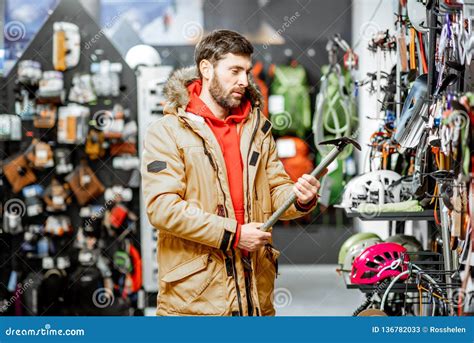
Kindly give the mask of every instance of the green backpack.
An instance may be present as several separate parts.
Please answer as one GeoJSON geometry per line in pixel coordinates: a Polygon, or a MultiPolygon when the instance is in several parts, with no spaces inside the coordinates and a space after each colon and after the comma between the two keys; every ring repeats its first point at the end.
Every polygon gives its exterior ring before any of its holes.
{"type": "MultiPolygon", "coordinates": [[[[356,108],[356,99],[353,94],[354,90],[353,81],[349,72],[338,65],[333,67],[326,65],[321,68],[322,77],[320,83],[320,90],[316,98],[315,108],[315,112],[313,120],[313,131],[316,149],[324,156],[332,149],[332,146],[317,145],[319,142],[344,136],[351,137],[358,127],[358,116],[356,108]]],[[[352,145],[348,145],[345,149],[343,153],[338,156],[338,160],[343,160],[352,154],[352,145]]]]}
{"type": "Polygon", "coordinates": [[[304,139],[307,130],[311,128],[311,109],[309,92],[306,73],[305,69],[301,65],[291,66],[280,65],[275,67],[274,74],[274,79],[271,86],[271,94],[269,100],[269,106],[270,118],[273,125],[273,132],[281,136],[286,135],[296,135],[304,139]]]}

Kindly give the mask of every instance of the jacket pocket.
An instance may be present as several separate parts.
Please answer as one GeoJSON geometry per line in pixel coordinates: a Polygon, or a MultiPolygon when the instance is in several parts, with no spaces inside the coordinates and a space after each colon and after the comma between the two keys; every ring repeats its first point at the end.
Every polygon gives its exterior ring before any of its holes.
{"type": "Polygon", "coordinates": [[[278,271],[278,258],[281,253],[270,245],[266,245],[265,247],[259,250],[256,270],[257,286],[262,315],[274,315],[275,313],[273,305],[273,295],[275,279],[276,279],[278,271]]]}
{"type": "Polygon", "coordinates": [[[215,255],[208,253],[196,257],[181,264],[171,270],[164,275],[162,279],[166,286],[161,290],[162,294],[170,308],[170,312],[175,312],[176,314],[207,315],[219,315],[225,312],[225,308],[226,302],[224,290],[225,284],[223,264],[215,255]]]}

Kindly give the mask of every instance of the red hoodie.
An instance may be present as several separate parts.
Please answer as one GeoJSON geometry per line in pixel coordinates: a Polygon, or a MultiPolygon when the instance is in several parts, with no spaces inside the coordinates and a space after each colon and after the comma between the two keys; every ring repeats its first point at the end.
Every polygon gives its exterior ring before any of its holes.
{"type": "Polygon", "coordinates": [[[238,224],[233,247],[237,246],[240,236],[240,228],[245,222],[245,216],[243,186],[243,164],[240,151],[240,136],[236,125],[248,117],[251,109],[251,102],[244,97],[240,106],[232,110],[231,114],[223,120],[216,117],[207,106],[199,97],[202,89],[202,84],[201,80],[196,80],[187,87],[190,96],[190,100],[187,106],[186,111],[202,116],[214,134],[221,148],[225,162],[229,187],[236,218],[238,224]]]}

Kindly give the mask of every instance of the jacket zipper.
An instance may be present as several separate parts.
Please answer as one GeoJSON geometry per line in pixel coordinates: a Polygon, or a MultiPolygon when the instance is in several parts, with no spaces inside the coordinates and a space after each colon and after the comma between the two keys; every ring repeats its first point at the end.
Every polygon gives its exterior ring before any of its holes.
{"type": "MultiPolygon", "coordinates": [[[[257,132],[260,122],[260,110],[257,106],[257,121],[253,131],[249,145],[247,156],[246,174],[247,190],[247,213],[250,221],[250,203],[251,199],[249,187],[249,158],[253,142],[257,132]]],[[[251,270],[248,274],[248,290],[246,289],[248,299],[249,307],[252,307],[248,309],[250,315],[253,315],[253,305],[253,301],[251,293],[252,289],[251,270]]],[[[251,265],[251,255],[249,251],[247,259],[248,258],[251,265]]],[[[245,282],[247,283],[247,278],[245,278],[245,282]]]]}
{"type": "Polygon", "coordinates": [[[247,157],[246,179],[247,185],[247,212],[249,216],[249,220],[250,218],[250,202],[251,198],[249,196],[250,192],[249,187],[249,158],[252,145],[254,139],[259,126],[260,120],[260,109],[257,108],[257,122],[253,131],[249,145],[247,157]]]}
{"type": "MultiPolygon", "coordinates": [[[[226,204],[226,196],[224,190],[223,192],[223,187],[219,178],[219,169],[217,163],[215,163],[210,152],[208,150],[205,143],[204,139],[201,138],[203,142],[204,151],[217,175],[218,182],[222,193],[224,198],[224,206],[225,216],[228,217],[228,214],[226,204]]],[[[235,252],[233,248],[231,248],[232,254],[232,260],[233,276],[235,283],[238,302],[239,308],[239,315],[242,316],[243,314],[240,289],[239,286],[237,273],[235,263],[235,252]]]]}
{"type": "MultiPolygon", "coordinates": [[[[207,148],[204,138],[198,135],[201,139],[203,144],[204,152],[208,158],[212,167],[216,173],[217,179],[222,193],[224,198],[224,206],[225,216],[228,217],[228,211],[226,205],[226,197],[221,181],[219,177],[219,171],[218,164],[214,162],[213,158],[210,152],[207,148]]],[[[232,254],[232,264],[237,296],[239,307],[239,313],[241,317],[243,314],[241,295],[238,280],[237,272],[235,264],[235,252],[234,248],[231,248],[232,254]]],[[[258,109],[257,123],[253,132],[250,143],[249,148],[248,154],[250,154],[251,146],[257,131],[260,120],[260,110],[258,109]]],[[[248,160],[248,156],[247,157],[247,189],[249,185],[248,160]]],[[[194,132],[194,130],[185,121],[185,126],[194,132]]],[[[251,294],[247,294],[250,300],[250,303],[254,303],[252,301],[251,294]]],[[[249,201],[247,204],[247,208],[249,208],[249,201]]]]}
{"type": "Polygon", "coordinates": [[[234,248],[231,249],[232,253],[232,263],[234,280],[236,285],[236,289],[238,302],[239,308],[239,315],[242,316],[243,316],[243,311],[242,306],[241,295],[238,280],[237,272],[235,264],[235,252],[234,248]]]}
{"type": "MultiPolygon", "coordinates": [[[[224,198],[224,208],[225,216],[228,217],[228,211],[226,205],[226,201],[227,203],[226,197],[221,181],[219,177],[219,171],[218,164],[214,162],[213,158],[209,150],[207,149],[205,141],[200,135],[197,135],[201,138],[203,145],[205,155],[207,156],[212,167],[216,173],[216,176],[222,193],[224,198]]],[[[231,248],[233,257],[231,260],[232,262],[233,276],[235,283],[238,302],[239,308],[239,315],[242,316],[243,314],[241,296],[239,285],[237,278],[237,273],[235,263],[235,253],[233,248],[231,248]]],[[[191,127],[186,123],[184,124],[193,131],[191,127]]]]}

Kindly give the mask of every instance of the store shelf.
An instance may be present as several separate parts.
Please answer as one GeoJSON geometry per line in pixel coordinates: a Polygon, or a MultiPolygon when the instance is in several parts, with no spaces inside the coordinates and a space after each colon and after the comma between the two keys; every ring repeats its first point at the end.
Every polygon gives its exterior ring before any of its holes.
{"type": "Polygon", "coordinates": [[[359,218],[364,221],[434,221],[434,210],[425,210],[422,212],[402,212],[380,213],[375,215],[367,213],[362,214],[356,211],[347,209],[345,208],[344,210],[348,218],[359,218]]]}

